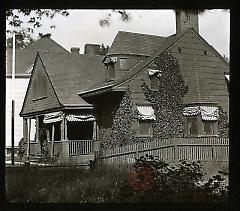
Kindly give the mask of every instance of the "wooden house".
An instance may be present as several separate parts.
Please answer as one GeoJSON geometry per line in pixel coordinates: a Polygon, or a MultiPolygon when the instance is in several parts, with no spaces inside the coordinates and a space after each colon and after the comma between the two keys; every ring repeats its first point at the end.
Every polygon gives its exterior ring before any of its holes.
{"type": "MultiPolygon", "coordinates": [[[[15,82],[15,99],[14,97],[15,103],[15,115],[14,134],[15,146],[18,146],[18,143],[23,136],[23,128],[22,119],[19,115],[27,89],[32,70],[35,57],[38,50],[41,50],[53,52],[68,52],[67,50],[51,39],[49,35],[46,35],[41,38],[35,41],[29,46],[25,48],[21,49],[20,48],[16,49],[16,59],[15,82]]],[[[6,136],[6,147],[9,149],[11,145],[11,111],[12,89],[12,48],[7,48],[6,55],[6,110],[5,115],[6,121],[6,128],[5,132],[6,136]]],[[[35,135],[34,126],[31,132],[31,140],[34,141],[35,135]]],[[[32,121],[33,125],[36,123],[32,121]]]]}
{"type": "Polygon", "coordinates": [[[229,101],[225,72],[229,72],[229,65],[219,53],[200,36],[198,29],[198,14],[188,14],[182,11],[176,11],[176,34],[166,37],[120,31],[116,36],[106,57],[100,55],[100,46],[87,44],[83,55],[76,52],[70,54],[64,53],[38,52],[34,64],[28,88],[20,115],[24,120],[24,137],[28,144],[27,151],[27,157],[43,153],[42,145],[46,138],[50,157],[58,156],[59,163],[83,163],[96,158],[102,150],[141,142],[150,142],[161,138],[194,137],[228,137],[228,117],[229,101]],[[36,142],[32,144],[29,138],[30,119],[36,119],[36,142]]]}

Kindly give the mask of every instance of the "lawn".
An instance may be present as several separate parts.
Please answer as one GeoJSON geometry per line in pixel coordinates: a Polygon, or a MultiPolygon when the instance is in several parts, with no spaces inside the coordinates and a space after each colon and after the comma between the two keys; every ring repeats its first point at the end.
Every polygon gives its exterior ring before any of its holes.
{"type": "Polygon", "coordinates": [[[90,170],[77,167],[62,168],[44,167],[32,167],[28,168],[24,167],[18,167],[14,168],[6,168],[6,200],[9,202],[35,202],[39,203],[43,202],[45,203],[49,202],[53,203],[64,202],[76,202],[80,203],[93,202],[117,202],[115,197],[118,193],[120,184],[127,175],[127,168],[104,167],[100,169],[90,170]]]}
{"type": "Polygon", "coordinates": [[[177,164],[169,165],[159,160],[142,158],[135,162],[135,169],[128,166],[115,167],[117,166],[104,166],[93,169],[89,169],[77,167],[48,167],[30,166],[6,167],[6,199],[8,202],[51,203],[92,203],[125,202],[216,202],[228,202],[228,186],[226,182],[229,174],[222,175],[218,173],[210,178],[205,178],[200,162],[194,162],[190,163],[183,161],[177,164]]]}

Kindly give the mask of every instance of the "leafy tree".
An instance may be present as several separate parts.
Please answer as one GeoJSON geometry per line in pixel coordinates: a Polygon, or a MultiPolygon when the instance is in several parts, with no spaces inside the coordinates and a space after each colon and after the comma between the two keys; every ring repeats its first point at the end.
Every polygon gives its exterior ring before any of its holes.
{"type": "MultiPolygon", "coordinates": [[[[61,15],[66,17],[70,14],[68,10],[60,9],[32,9],[34,10],[28,9],[10,9],[6,11],[6,18],[7,26],[6,34],[7,38],[6,43],[7,47],[11,47],[12,45],[11,33],[15,32],[16,36],[16,47],[18,47],[22,48],[26,47],[33,42],[33,33],[34,33],[36,29],[40,29],[43,25],[43,18],[53,19],[56,15],[61,15]]],[[[50,26],[50,29],[56,28],[54,24],[50,26]]],[[[39,37],[41,37],[43,33],[39,32],[39,37]]]]}

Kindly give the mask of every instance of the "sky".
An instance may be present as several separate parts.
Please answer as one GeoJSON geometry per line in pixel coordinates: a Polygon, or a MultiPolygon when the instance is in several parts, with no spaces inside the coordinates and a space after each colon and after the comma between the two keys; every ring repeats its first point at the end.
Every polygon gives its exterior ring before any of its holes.
{"type": "MultiPolygon", "coordinates": [[[[173,10],[154,10],[127,10],[130,15],[130,21],[126,22],[123,22],[118,14],[112,13],[110,26],[101,27],[99,23],[99,20],[106,17],[112,10],[70,10],[70,14],[67,18],[60,15],[56,17],[51,21],[47,20],[44,21],[42,31],[48,33],[50,24],[55,24],[56,28],[50,31],[52,35],[51,38],[68,50],[72,47],[80,47],[80,53],[84,53],[84,45],[88,43],[93,44],[102,44],[111,46],[112,43],[118,31],[125,31],[148,34],[163,36],[168,36],[176,32],[175,25],[175,14],[173,10]]],[[[229,56],[230,26],[230,14],[228,11],[218,10],[208,10],[203,14],[199,15],[199,27],[200,35],[222,55],[229,56]]]]}

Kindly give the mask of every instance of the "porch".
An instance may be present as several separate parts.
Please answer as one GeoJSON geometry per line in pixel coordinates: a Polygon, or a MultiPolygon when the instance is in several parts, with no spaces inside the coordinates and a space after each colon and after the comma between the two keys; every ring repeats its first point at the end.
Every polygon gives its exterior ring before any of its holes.
{"type": "Polygon", "coordinates": [[[56,164],[85,164],[95,159],[95,157],[99,150],[99,142],[97,139],[97,133],[98,129],[96,119],[92,114],[88,114],[84,112],[80,114],[75,112],[70,113],[61,111],[46,114],[41,116],[36,116],[28,119],[24,118],[24,137],[27,141],[26,156],[26,160],[30,161],[39,160],[43,154],[44,148],[47,148],[48,154],[50,158],[56,158],[56,164]],[[34,141],[30,140],[29,132],[31,129],[31,119],[36,118],[36,133],[34,141]]]}

